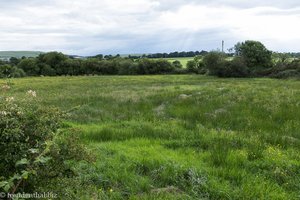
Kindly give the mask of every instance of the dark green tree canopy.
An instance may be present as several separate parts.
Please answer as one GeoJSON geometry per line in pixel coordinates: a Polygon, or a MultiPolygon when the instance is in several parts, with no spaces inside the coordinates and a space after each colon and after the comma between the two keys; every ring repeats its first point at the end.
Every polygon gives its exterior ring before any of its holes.
{"type": "Polygon", "coordinates": [[[272,52],[267,49],[261,42],[249,40],[241,43],[237,43],[234,48],[235,49],[235,53],[237,56],[241,56],[245,62],[247,66],[247,67],[252,68],[260,69],[261,68],[267,68],[272,67],[272,52]]]}

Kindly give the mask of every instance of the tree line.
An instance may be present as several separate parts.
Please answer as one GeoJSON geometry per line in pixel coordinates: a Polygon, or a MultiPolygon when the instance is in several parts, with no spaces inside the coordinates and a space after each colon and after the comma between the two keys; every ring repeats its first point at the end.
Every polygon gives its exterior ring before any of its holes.
{"type": "Polygon", "coordinates": [[[42,54],[35,58],[24,58],[20,59],[16,58],[11,58],[9,62],[4,62],[0,63],[0,77],[13,77],[36,76],[54,76],[69,75],[73,76],[82,75],[135,75],[158,74],[162,74],[179,73],[183,66],[177,62],[171,63],[164,59],[153,59],[143,58],[136,60],[134,59],[117,57],[99,58],[75,59],[58,52],[50,52],[48,53],[42,54]]]}
{"type": "MultiPolygon", "coordinates": [[[[300,77],[300,63],[299,59],[293,58],[291,60],[290,54],[276,53],[269,51],[261,42],[255,41],[246,41],[241,43],[237,43],[233,48],[234,52],[232,56],[219,51],[203,52],[187,63],[187,68],[183,68],[179,61],[170,62],[163,58],[153,59],[157,56],[159,57],[164,55],[157,54],[156,56],[147,58],[143,57],[138,58],[132,57],[121,57],[120,55],[112,56],[104,56],[100,54],[95,56],[83,59],[79,59],[56,52],[52,52],[41,54],[35,58],[11,58],[8,62],[0,61],[0,78],[9,77],[40,76],[56,76],[69,75],[73,76],[82,75],[136,75],[159,74],[186,74],[191,73],[211,75],[221,77],[272,77],[277,78],[300,77]]],[[[180,54],[176,54],[171,53],[167,56],[174,57],[180,54]]]]}
{"type": "Polygon", "coordinates": [[[261,42],[249,40],[241,43],[237,43],[234,47],[234,56],[230,57],[226,54],[218,51],[214,51],[210,52],[203,57],[196,56],[194,60],[187,62],[187,67],[188,71],[200,74],[206,74],[221,77],[263,77],[282,78],[286,78],[293,77],[300,78],[300,62],[299,58],[291,57],[292,54],[286,53],[276,53],[272,52],[265,47],[261,42]]]}

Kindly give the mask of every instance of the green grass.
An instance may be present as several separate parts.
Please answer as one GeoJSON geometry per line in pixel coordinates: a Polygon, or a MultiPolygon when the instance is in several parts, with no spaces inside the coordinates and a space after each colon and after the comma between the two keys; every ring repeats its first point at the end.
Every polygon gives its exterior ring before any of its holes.
{"type": "Polygon", "coordinates": [[[66,124],[79,130],[81,140],[95,153],[97,160],[92,164],[81,162],[73,166],[79,177],[61,179],[45,188],[70,194],[79,199],[289,199],[300,199],[300,82],[295,80],[251,79],[223,79],[194,75],[171,75],[169,76],[125,76],[30,78],[11,80],[12,88],[9,94],[18,99],[26,98],[25,92],[31,89],[37,91],[37,103],[47,106],[56,106],[71,113],[66,124]]]}
{"type": "Polygon", "coordinates": [[[185,68],[186,68],[188,61],[192,60],[195,58],[193,57],[180,57],[178,58],[163,58],[165,59],[169,61],[169,62],[173,62],[177,60],[178,62],[179,60],[182,65],[184,69],[185,68]]]}
{"type": "Polygon", "coordinates": [[[35,51],[0,51],[0,58],[8,58],[13,57],[20,58],[24,56],[27,57],[37,57],[38,55],[42,53],[43,52],[35,51]]]}
{"type": "Polygon", "coordinates": [[[183,68],[186,68],[188,61],[195,59],[192,57],[182,57],[180,58],[169,58],[167,59],[168,61],[173,62],[177,60],[181,62],[180,63],[183,65],[183,68]]]}

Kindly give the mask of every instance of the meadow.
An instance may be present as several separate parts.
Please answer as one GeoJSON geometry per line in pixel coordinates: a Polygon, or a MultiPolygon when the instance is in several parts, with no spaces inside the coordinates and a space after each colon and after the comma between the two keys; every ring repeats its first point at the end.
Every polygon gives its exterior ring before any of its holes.
{"type": "Polygon", "coordinates": [[[170,62],[173,62],[177,60],[178,61],[182,64],[183,68],[186,68],[187,66],[188,61],[195,59],[192,57],[180,57],[178,58],[164,58],[170,62]]]}
{"type": "Polygon", "coordinates": [[[43,52],[37,51],[0,51],[0,60],[1,58],[4,59],[8,59],[12,57],[20,58],[24,56],[27,57],[36,57],[43,52]]]}
{"type": "MultiPolygon", "coordinates": [[[[300,82],[296,80],[278,80],[265,78],[247,79],[225,79],[196,75],[156,75],[154,76],[115,76],[47,77],[25,78],[10,80],[11,88],[9,92],[16,100],[24,98],[26,91],[35,90],[37,94],[37,103],[46,106],[55,106],[70,114],[65,121],[65,126],[74,128],[87,148],[91,150],[96,159],[94,163],[78,162],[72,166],[78,176],[56,180],[45,189],[68,195],[70,199],[286,199],[300,199],[300,82]]],[[[5,82],[1,79],[0,84],[5,82]]]]}

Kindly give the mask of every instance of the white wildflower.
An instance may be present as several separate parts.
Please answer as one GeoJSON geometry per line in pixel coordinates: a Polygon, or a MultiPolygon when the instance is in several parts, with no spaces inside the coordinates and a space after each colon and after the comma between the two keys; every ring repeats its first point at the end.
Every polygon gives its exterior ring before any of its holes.
{"type": "Polygon", "coordinates": [[[7,97],[6,100],[7,102],[11,102],[14,101],[14,97],[7,97]]]}
{"type": "Polygon", "coordinates": [[[7,112],[5,111],[0,111],[0,115],[6,116],[7,114],[7,112]]]}
{"type": "Polygon", "coordinates": [[[36,91],[30,90],[26,92],[28,93],[27,94],[33,97],[34,97],[38,96],[36,95],[36,91]]]}
{"type": "Polygon", "coordinates": [[[2,86],[2,89],[5,90],[9,90],[11,87],[8,85],[6,84],[2,86]]]}

